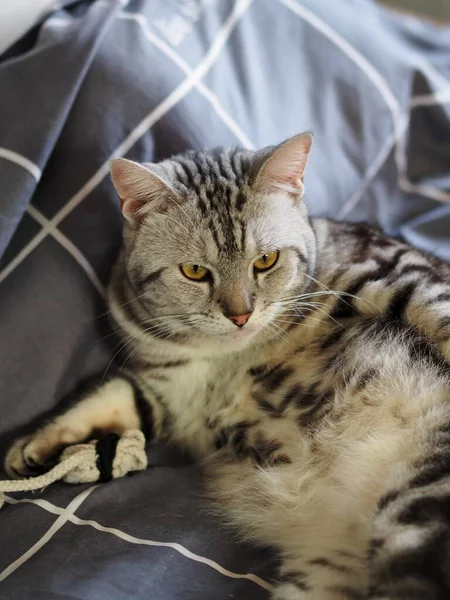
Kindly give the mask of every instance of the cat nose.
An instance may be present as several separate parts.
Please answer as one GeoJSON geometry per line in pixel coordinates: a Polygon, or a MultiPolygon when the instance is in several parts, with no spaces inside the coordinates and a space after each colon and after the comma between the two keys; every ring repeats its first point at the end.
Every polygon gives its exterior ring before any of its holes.
{"type": "Polygon", "coordinates": [[[237,326],[239,327],[243,327],[247,322],[253,313],[251,312],[239,315],[227,315],[230,320],[237,326]]]}

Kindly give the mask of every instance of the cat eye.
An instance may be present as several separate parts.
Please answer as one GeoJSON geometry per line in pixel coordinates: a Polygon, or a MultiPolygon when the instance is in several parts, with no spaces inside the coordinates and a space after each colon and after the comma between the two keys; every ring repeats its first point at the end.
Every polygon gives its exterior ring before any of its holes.
{"type": "Polygon", "coordinates": [[[276,263],[278,259],[279,255],[279,251],[272,251],[265,254],[256,260],[253,265],[255,270],[260,272],[265,271],[273,267],[276,263]]]}
{"type": "Polygon", "coordinates": [[[195,264],[183,264],[179,266],[182,273],[185,277],[191,280],[197,281],[201,281],[206,279],[210,273],[209,269],[199,265],[195,264]]]}

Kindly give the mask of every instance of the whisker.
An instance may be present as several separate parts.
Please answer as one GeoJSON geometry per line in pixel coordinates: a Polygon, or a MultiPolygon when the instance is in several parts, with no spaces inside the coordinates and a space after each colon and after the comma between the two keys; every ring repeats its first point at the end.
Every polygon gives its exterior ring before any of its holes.
{"type": "Polygon", "coordinates": [[[280,340],[284,342],[285,341],[285,337],[282,336],[277,329],[272,328],[274,327],[274,326],[283,331],[281,327],[277,326],[274,322],[272,322],[267,325],[267,326],[270,331],[277,336],[280,340]]]}
{"type": "Polygon", "coordinates": [[[331,291],[330,288],[329,288],[318,280],[316,279],[312,276],[306,273],[303,273],[305,277],[309,278],[312,281],[322,288],[324,290],[325,290],[329,292],[331,291]]]}
{"type": "MultiPolygon", "coordinates": [[[[294,321],[278,319],[277,318],[276,323],[281,323],[296,324],[300,324],[300,321],[294,321]]],[[[275,325],[275,322],[274,323],[275,325]]]]}
{"type": "MultiPolygon", "coordinates": [[[[109,362],[103,374],[102,380],[103,382],[108,372],[116,357],[128,346],[134,341],[142,335],[151,335],[155,331],[162,328],[168,329],[166,328],[170,326],[168,323],[156,323],[132,336],[127,339],[122,343],[109,362]]],[[[140,325],[144,324],[148,321],[160,320],[165,317],[155,317],[155,318],[135,323],[133,324],[140,325]]],[[[146,340],[144,339],[138,346],[138,348],[144,344],[146,340]]],[[[122,328],[120,329],[128,333],[122,328]]],[[[119,371],[123,368],[123,364],[119,371]]],[[[185,315],[179,315],[182,317],[185,315]]]]}
{"type": "Polygon", "coordinates": [[[329,291],[320,291],[318,292],[309,292],[301,294],[283,297],[278,300],[279,301],[298,299],[301,299],[318,296],[337,295],[338,293],[339,292],[329,291]]]}
{"type": "Polygon", "coordinates": [[[369,305],[376,307],[381,312],[380,307],[375,303],[369,300],[363,298],[359,296],[343,291],[336,290],[336,291],[331,290],[326,286],[313,277],[305,273],[303,274],[308,277],[318,285],[331,294],[336,295],[341,297],[344,296],[355,299],[359,300],[369,305]]]}
{"type": "Polygon", "coordinates": [[[121,344],[119,348],[119,350],[117,350],[110,360],[103,374],[102,379],[102,383],[103,383],[108,372],[115,359],[120,353],[126,345],[127,344],[121,344]]]}
{"type": "Polygon", "coordinates": [[[304,308],[311,308],[312,311],[318,307],[321,307],[330,308],[329,304],[317,302],[301,302],[291,301],[289,302],[280,303],[279,305],[281,308],[290,307],[297,308],[295,307],[304,308]]]}
{"type": "MultiPolygon", "coordinates": [[[[319,304],[315,306],[311,309],[312,314],[314,311],[318,311],[322,313],[328,318],[332,320],[335,324],[342,328],[344,327],[343,324],[339,323],[331,314],[321,307],[322,306],[326,306],[327,308],[331,308],[327,305],[319,304]]],[[[312,318],[308,315],[307,314],[306,319],[312,318]]],[[[294,308],[295,311],[295,307],[291,307],[294,308]]]]}
{"type": "MultiPolygon", "coordinates": [[[[122,364],[119,368],[118,373],[120,373],[126,364],[139,349],[147,342],[144,340],[135,347],[125,359],[122,364]]],[[[160,332],[165,336],[161,339],[164,341],[168,340],[171,337],[183,331],[183,328],[179,327],[180,328],[160,332]]],[[[152,331],[156,330],[153,326],[152,331]]]]}
{"type": "MultiPolygon", "coordinates": [[[[314,321],[319,323],[322,324],[325,322],[325,319],[315,318],[309,315],[298,315],[303,317],[304,319],[304,323],[303,321],[302,326],[308,326],[308,322],[310,321],[314,321]]],[[[288,316],[286,317],[293,316],[288,313],[283,313],[279,316],[288,316]]]]}

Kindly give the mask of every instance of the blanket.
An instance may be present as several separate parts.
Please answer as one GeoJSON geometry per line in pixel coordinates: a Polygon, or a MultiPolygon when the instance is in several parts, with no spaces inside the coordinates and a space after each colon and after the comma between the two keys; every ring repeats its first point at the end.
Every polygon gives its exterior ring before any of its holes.
{"type": "MultiPolygon", "coordinates": [[[[87,376],[107,372],[116,351],[105,317],[105,288],[121,239],[122,217],[108,172],[108,160],[121,155],[137,161],[156,161],[189,148],[239,145],[250,149],[276,143],[305,129],[314,132],[315,141],[306,177],[306,201],[312,214],[368,222],[450,261],[450,31],[394,15],[369,0],[102,0],[64,2],[0,57],[0,451],[2,455],[13,439],[35,426],[87,376]]],[[[38,495],[10,495],[0,514],[0,597],[6,600],[124,599],[181,600],[267,599],[276,571],[276,556],[268,550],[247,547],[221,528],[202,499],[198,469],[184,457],[154,445],[149,450],[150,469],[100,486],[55,485],[38,495]]]]}

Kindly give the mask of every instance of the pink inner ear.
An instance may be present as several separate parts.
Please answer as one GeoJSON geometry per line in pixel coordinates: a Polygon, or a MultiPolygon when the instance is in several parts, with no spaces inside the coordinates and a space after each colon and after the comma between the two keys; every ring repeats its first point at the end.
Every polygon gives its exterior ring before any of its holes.
{"type": "Polygon", "coordinates": [[[272,187],[280,189],[290,194],[297,196],[303,192],[303,182],[304,174],[312,142],[312,136],[309,134],[302,134],[289,140],[280,146],[266,162],[262,168],[258,182],[258,186],[266,189],[272,187]]]}
{"type": "Polygon", "coordinates": [[[130,222],[134,222],[136,223],[141,221],[142,219],[139,214],[139,209],[141,205],[140,203],[132,199],[128,198],[124,199],[120,197],[119,198],[122,212],[125,218],[130,222]]]}

